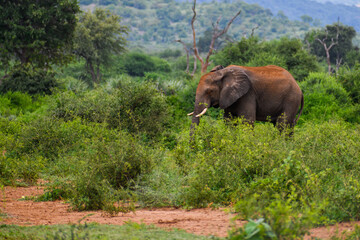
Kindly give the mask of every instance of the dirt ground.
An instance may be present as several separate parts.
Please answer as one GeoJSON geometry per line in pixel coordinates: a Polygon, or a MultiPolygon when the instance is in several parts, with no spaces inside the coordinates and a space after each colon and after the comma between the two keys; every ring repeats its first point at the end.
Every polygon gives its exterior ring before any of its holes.
{"type": "MultiPolygon", "coordinates": [[[[225,237],[231,228],[230,220],[234,215],[230,214],[224,209],[199,209],[189,210],[169,208],[145,209],[138,209],[133,213],[120,214],[115,217],[109,217],[101,211],[97,211],[77,212],[69,210],[69,205],[62,201],[48,202],[40,202],[26,201],[18,200],[26,196],[35,196],[43,193],[43,187],[37,186],[23,188],[19,187],[15,188],[11,187],[5,187],[0,193],[0,211],[7,216],[0,220],[0,224],[12,224],[29,226],[34,225],[42,225],[63,224],[83,222],[96,222],[102,224],[112,224],[121,225],[128,221],[155,225],[167,229],[174,228],[183,229],[190,233],[201,235],[212,235],[221,237],[225,237]]],[[[322,239],[330,239],[336,232],[351,231],[354,225],[360,223],[343,223],[336,226],[316,228],[311,230],[311,236],[308,236],[304,239],[311,239],[311,237],[316,237],[322,239]]],[[[244,222],[237,221],[235,224],[241,226],[244,222]]]]}

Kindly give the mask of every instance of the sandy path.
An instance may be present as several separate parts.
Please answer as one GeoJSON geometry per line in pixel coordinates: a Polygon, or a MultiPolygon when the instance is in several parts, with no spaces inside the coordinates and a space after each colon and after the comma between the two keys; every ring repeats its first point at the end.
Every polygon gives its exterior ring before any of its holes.
{"type": "MultiPolygon", "coordinates": [[[[0,223],[22,225],[46,225],[59,224],[78,223],[80,220],[88,222],[96,222],[102,224],[112,224],[121,225],[128,221],[149,224],[153,224],[163,228],[176,228],[183,229],[188,232],[200,235],[213,235],[221,237],[225,237],[231,228],[230,224],[230,220],[234,215],[226,212],[224,209],[196,209],[188,211],[187,210],[170,208],[146,209],[137,209],[135,213],[120,214],[115,217],[109,217],[101,211],[95,211],[77,212],[69,210],[69,205],[62,201],[48,202],[18,201],[24,196],[35,196],[43,193],[43,187],[34,186],[25,188],[21,187],[14,188],[6,186],[0,194],[0,210],[7,215],[0,223]]],[[[348,231],[353,229],[353,223],[344,223],[337,226],[317,228],[311,231],[311,236],[323,239],[328,239],[337,232],[348,231]]],[[[241,225],[243,222],[237,221],[236,225],[241,225]]],[[[305,238],[310,240],[310,237],[305,238]]]]}

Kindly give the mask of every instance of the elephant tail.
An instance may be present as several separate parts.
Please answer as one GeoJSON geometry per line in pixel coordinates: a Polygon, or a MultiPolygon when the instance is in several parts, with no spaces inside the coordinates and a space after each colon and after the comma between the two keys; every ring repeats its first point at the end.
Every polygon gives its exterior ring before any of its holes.
{"type": "Polygon", "coordinates": [[[297,117],[294,124],[295,124],[295,126],[298,121],[302,113],[304,104],[304,97],[302,93],[301,103],[301,107],[297,117]]]}

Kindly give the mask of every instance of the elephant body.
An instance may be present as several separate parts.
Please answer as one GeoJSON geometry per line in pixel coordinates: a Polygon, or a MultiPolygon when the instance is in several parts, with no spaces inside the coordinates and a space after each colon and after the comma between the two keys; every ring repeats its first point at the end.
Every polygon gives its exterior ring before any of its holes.
{"type": "Polygon", "coordinates": [[[250,67],[231,65],[225,68],[221,66],[217,66],[208,73],[202,76],[199,82],[196,92],[195,106],[192,121],[193,124],[199,124],[199,119],[206,111],[208,107],[219,107],[224,110],[224,118],[235,117],[244,117],[251,125],[256,121],[270,121],[279,128],[280,132],[286,126],[293,128],[301,114],[303,108],[304,102],[302,91],[293,77],[289,72],[280,67],[271,65],[262,67],[250,67]],[[296,116],[299,110],[298,118],[296,116]]]}

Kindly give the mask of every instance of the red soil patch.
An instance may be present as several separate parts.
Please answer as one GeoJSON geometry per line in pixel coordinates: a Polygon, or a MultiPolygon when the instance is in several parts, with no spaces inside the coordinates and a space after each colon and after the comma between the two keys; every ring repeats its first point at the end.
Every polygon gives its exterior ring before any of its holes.
{"type": "MultiPolygon", "coordinates": [[[[135,213],[130,213],[120,214],[114,217],[109,217],[101,211],[95,211],[77,212],[69,210],[69,205],[62,201],[48,202],[42,202],[24,201],[18,200],[26,196],[37,196],[43,193],[43,187],[34,186],[25,188],[21,187],[14,188],[6,186],[0,194],[0,212],[7,214],[0,222],[1,224],[32,225],[75,224],[81,222],[96,222],[102,224],[110,224],[121,225],[128,221],[149,224],[153,224],[163,228],[174,228],[183,229],[190,233],[201,235],[213,235],[221,237],[227,236],[228,232],[231,228],[230,220],[234,215],[226,212],[224,209],[198,209],[188,210],[169,208],[143,209],[137,209],[135,213]]],[[[354,224],[350,223],[344,223],[336,226],[318,228],[311,230],[311,237],[316,237],[322,239],[330,239],[334,234],[352,230],[354,224]]],[[[238,220],[235,225],[241,225],[244,223],[238,220]]],[[[305,238],[310,240],[310,237],[305,238]]]]}

